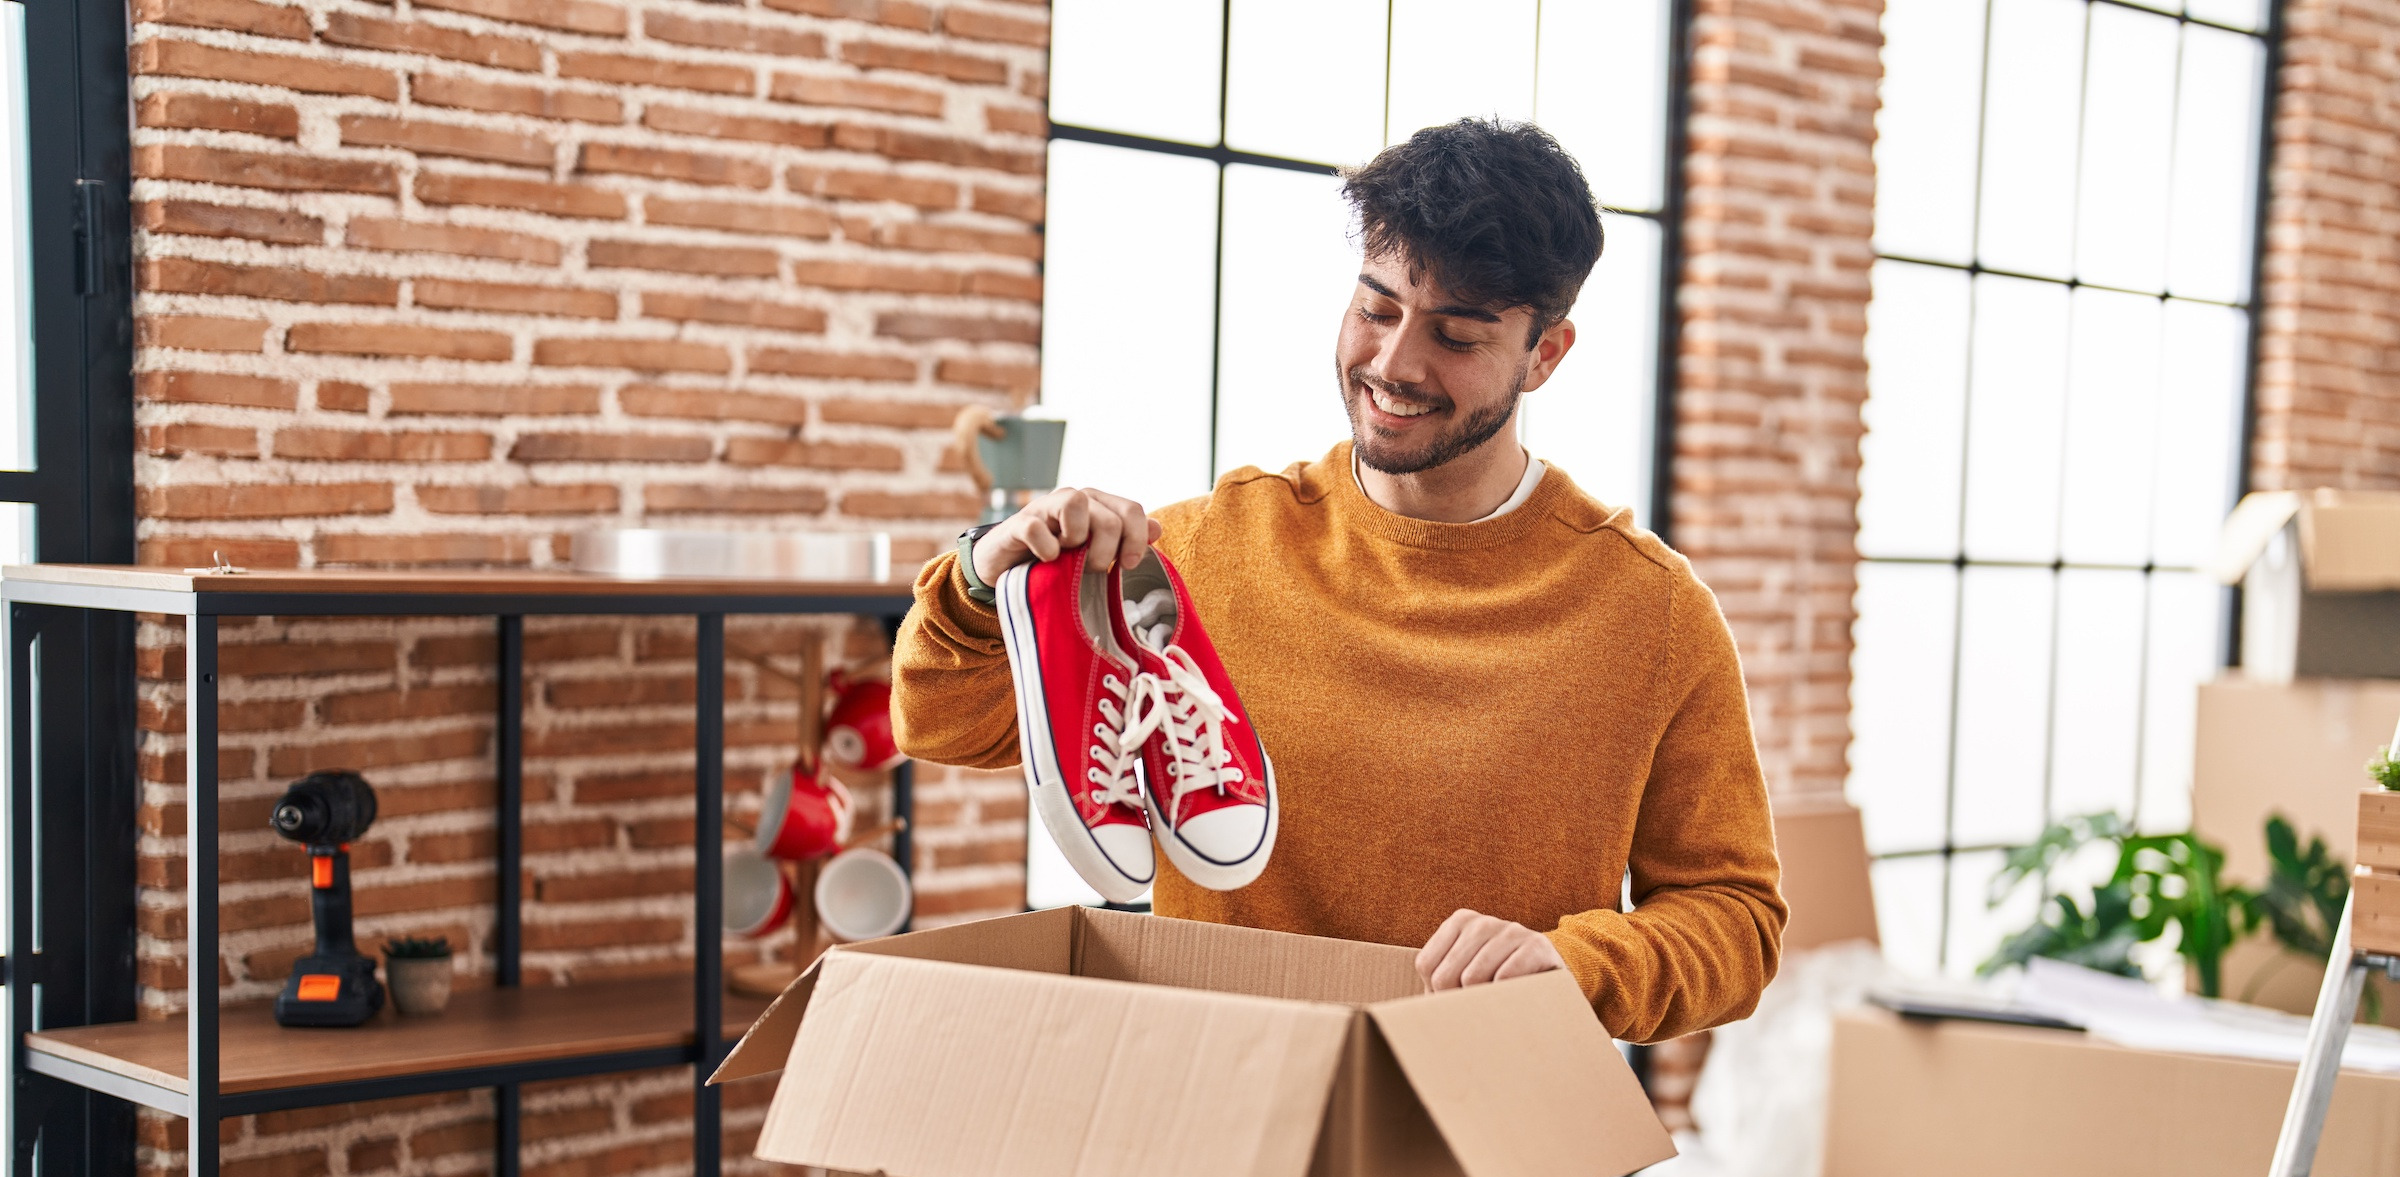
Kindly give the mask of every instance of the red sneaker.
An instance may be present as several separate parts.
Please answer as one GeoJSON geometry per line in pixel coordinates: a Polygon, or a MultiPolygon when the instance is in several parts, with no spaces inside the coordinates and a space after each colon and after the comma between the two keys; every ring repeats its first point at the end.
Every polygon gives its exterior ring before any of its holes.
{"type": "Polygon", "coordinates": [[[1252,882],[1267,865],[1279,821],[1274,772],[1178,573],[1162,554],[1152,551],[1141,565],[1120,577],[1131,635],[1126,639],[1143,671],[1135,730],[1150,733],[1145,748],[1145,790],[1154,831],[1169,860],[1192,881],[1214,890],[1231,890],[1252,882]]]}
{"type": "Polygon", "coordinates": [[[1005,571],[996,586],[1005,645],[1014,679],[1021,758],[1033,805],[1065,858],[1100,895],[1117,904],[1135,901],[1154,880],[1155,860],[1138,780],[1145,736],[1127,733],[1139,672],[1126,646],[1115,575],[1089,567],[1080,548],[1048,562],[1023,564],[1005,571]]]}

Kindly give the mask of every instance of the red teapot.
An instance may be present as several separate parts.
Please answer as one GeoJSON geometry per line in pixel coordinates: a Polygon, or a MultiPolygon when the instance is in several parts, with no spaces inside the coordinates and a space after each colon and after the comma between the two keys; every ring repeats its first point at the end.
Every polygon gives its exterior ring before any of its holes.
{"type": "Polygon", "coordinates": [[[834,701],[825,725],[824,757],[828,762],[848,769],[877,772],[895,767],[905,758],[896,745],[890,711],[891,688],[888,682],[875,679],[853,678],[841,669],[835,669],[828,678],[834,701]]]}

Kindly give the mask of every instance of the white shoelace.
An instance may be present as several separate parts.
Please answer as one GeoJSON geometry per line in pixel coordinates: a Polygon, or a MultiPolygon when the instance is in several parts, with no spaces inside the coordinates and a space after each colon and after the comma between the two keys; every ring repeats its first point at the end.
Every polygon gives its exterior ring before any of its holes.
{"type": "Polygon", "coordinates": [[[1126,730],[1126,738],[1136,746],[1153,731],[1164,734],[1172,792],[1169,813],[1178,811],[1182,800],[1191,793],[1212,788],[1221,791],[1245,778],[1222,734],[1225,724],[1239,721],[1209,684],[1193,658],[1179,645],[1168,644],[1157,648],[1167,671],[1164,676],[1146,671],[1136,678],[1135,701],[1139,706],[1135,724],[1126,730]]]}
{"type": "Polygon", "coordinates": [[[1118,699],[1101,699],[1096,703],[1105,721],[1091,728],[1096,741],[1089,751],[1094,764],[1087,769],[1087,779],[1093,787],[1086,794],[1096,805],[1123,804],[1139,810],[1143,804],[1135,771],[1145,742],[1153,725],[1127,721],[1147,692],[1142,683],[1151,676],[1137,673],[1130,684],[1113,673],[1104,673],[1101,684],[1118,699]]]}

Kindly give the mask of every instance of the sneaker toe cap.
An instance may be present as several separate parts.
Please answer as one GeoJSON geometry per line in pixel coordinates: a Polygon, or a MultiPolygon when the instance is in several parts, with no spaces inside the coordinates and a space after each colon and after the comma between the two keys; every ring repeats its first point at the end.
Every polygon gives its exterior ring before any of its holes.
{"type": "Polygon", "coordinates": [[[1091,833],[1102,854],[1116,870],[1129,880],[1147,885],[1155,874],[1154,847],[1149,831],[1143,826],[1125,823],[1111,823],[1093,827],[1091,833]]]}
{"type": "Polygon", "coordinates": [[[1263,844],[1268,820],[1268,810],[1264,805],[1236,804],[1194,815],[1177,826],[1177,836],[1193,851],[1209,861],[1222,864],[1237,864],[1256,854],[1263,844]]]}

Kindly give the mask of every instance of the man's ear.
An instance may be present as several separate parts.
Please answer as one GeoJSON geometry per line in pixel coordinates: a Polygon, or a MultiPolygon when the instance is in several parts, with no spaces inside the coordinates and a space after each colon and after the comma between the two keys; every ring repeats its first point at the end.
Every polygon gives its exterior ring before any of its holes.
{"type": "Polygon", "coordinates": [[[1535,343],[1522,391],[1534,391],[1544,384],[1571,349],[1577,337],[1576,329],[1571,320],[1563,318],[1542,333],[1535,343]]]}

